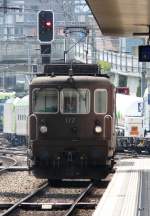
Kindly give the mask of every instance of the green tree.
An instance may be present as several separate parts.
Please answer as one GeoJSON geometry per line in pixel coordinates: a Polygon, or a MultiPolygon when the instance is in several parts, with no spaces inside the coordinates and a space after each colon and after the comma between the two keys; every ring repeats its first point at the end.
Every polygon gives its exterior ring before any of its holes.
{"type": "Polygon", "coordinates": [[[111,64],[109,62],[100,60],[101,61],[97,61],[99,62],[97,63],[99,68],[101,72],[101,73],[105,73],[109,72],[111,68],[111,64]]]}

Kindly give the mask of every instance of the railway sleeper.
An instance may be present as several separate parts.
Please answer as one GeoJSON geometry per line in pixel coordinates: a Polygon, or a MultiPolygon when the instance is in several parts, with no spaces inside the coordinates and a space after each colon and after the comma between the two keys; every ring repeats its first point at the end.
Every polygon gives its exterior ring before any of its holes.
{"type": "MultiPolygon", "coordinates": [[[[72,205],[72,203],[45,203],[23,202],[25,203],[21,203],[18,207],[22,209],[29,210],[38,210],[42,211],[55,210],[64,210],[69,209],[72,205]]],[[[76,207],[78,208],[87,209],[93,209],[95,208],[97,204],[94,202],[91,203],[87,202],[79,202],[76,207]]],[[[0,203],[0,208],[1,210],[10,208],[11,207],[15,204],[12,203],[0,203]]]]}

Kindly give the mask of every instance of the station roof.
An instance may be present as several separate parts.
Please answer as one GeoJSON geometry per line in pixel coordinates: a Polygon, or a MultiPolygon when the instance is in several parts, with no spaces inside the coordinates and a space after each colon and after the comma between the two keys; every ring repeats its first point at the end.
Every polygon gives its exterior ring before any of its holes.
{"type": "Polygon", "coordinates": [[[148,25],[150,25],[150,1],[148,0],[86,0],[86,1],[90,8],[101,30],[104,35],[125,36],[133,36],[133,33],[141,32],[148,32],[148,25]]]}

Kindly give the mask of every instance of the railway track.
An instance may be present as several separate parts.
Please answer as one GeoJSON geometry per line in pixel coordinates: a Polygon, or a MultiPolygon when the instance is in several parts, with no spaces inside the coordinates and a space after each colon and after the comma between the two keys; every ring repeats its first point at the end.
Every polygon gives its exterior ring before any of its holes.
{"type": "Polygon", "coordinates": [[[3,173],[11,171],[28,171],[28,168],[26,164],[24,162],[24,165],[20,165],[19,162],[20,164],[21,159],[16,158],[19,156],[20,157],[25,156],[25,155],[17,151],[15,154],[15,152],[11,152],[8,150],[2,151],[0,150],[0,176],[3,173]]]}
{"type": "Polygon", "coordinates": [[[6,171],[8,171],[10,167],[13,167],[17,165],[17,160],[14,158],[6,156],[0,156],[0,165],[1,163],[0,170],[0,175],[6,171]]]}
{"type": "Polygon", "coordinates": [[[19,146],[15,147],[8,145],[10,146],[4,146],[6,145],[0,147],[0,154],[10,154],[14,155],[12,154],[21,155],[26,155],[27,153],[27,147],[25,146],[19,146]]]}
{"type": "Polygon", "coordinates": [[[28,195],[21,199],[17,202],[15,203],[9,208],[4,212],[0,214],[0,216],[5,216],[10,214],[11,213],[24,202],[26,201],[33,196],[44,189],[48,186],[48,183],[46,182],[43,184],[38,188],[32,192],[28,195]]]}
{"type": "MultiPolygon", "coordinates": [[[[78,209],[94,210],[99,200],[99,198],[95,201],[90,201],[89,194],[91,195],[93,190],[94,191],[102,187],[104,191],[104,182],[99,181],[99,184],[96,184],[90,181],[72,182],[65,182],[65,181],[60,183],[59,187],[58,187],[58,183],[56,186],[47,182],[45,182],[36,189],[34,190],[29,194],[25,196],[25,197],[14,203],[10,203],[6,202],[0,203],[0,209],[4,211],[0,214],[0,216],[13,215],[29,215],[32,211],[32,215],[36,215],[37,211],[41,211],[44,213],[41,215],[45,215],[45,212],[49,212],[51,216],[55,211],[55,215],[59,215],[61,210],[61,215],[65,216],[69,216],[72,215],[75,210],[78,209]],[[62,187],[68,188],[73,187],[73,188],[77,188],[78,192],[80,189],[80,193],[75,194],[75,197],[72,197],[72,194],[70,194],[70,199],[68,194],[68,197],[70,201],[66,201],[62,202],[59,201],[59,195],[61,194],[56,194],[55,197],[55,201],[43,202],[39,202],[39,196],[37,196],[37,195],[45,193],[49,190],[48,189],[54,190],[55,186],[59,188],[58,190],[60,191],[62,187]],[[19,209],[19,212],[16,213],[15,209],[19,209]],[[23,210],[27,213],[22,214],[22,210],[23,210]],[[32,197],[34,201],[30,201],[32,197]],[[82,186],[82,191],[81,189],[82,186]]],[[[53,195],[53,192],[49,197],[48,201],[49,200],[53,200],[54,193],[53,195]]],[[[108,184],[105,184],[105,188],[106,186],[108,184]]]]}
{"type": "MultiPolygon", "coordinates": [[[[89,181],[60,181],[55,184],[55,182],[45,182],[39,187],[34,190],[33,189],[36,187],[32,187],[32,191],[32,192],[28,191],[27,193],[17,192],[16,195],[16,200],[9,202],[10,196],[14,196],[16,194],[11,194],[10,190],[5,190],[5,193],[9,194],[8,199],[6,195],[5,201],[0,201],[0,216],[6,215],[17,216],[26,216],[30,214],[34,216],[40,215],[45,216],[58,216],[56,215],[67,216],[71,215],[78,216],[80,215],[85,216],[91,216],[93,211],[103,194],[105,190],[113,175],[111,174],[97,183],[89,181]],[[44,189],[40,189],[41,186],[44,189]]],[[[134,156],[127,154],[125,155],[120,153],[119,158],[131,158],[134,156]]],[[[23,178],[21,185],[25,181],[23,178]]],[[[5,178],[7,182],[7,177],[5,177],[5,178]]],[[[27,188],[30,187],[26,185],[27,188]]],[[[141,157],[141,155],[138,156],[141,157]]]]}
{"type": "Polygon", "coordinates": [[[9,154],[10,155],[15,155],[26,156],[27,155],[26,151],[22,151],[10,149],[0,149],[0,153],[3,155],[9,154]]]}

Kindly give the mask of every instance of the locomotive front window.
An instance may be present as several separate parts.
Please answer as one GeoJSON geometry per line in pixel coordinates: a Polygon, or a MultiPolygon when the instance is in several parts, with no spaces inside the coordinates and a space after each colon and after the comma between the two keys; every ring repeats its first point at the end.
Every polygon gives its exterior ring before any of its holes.
{"type": "Polygon", "coordinates": [[[108,98],[107,94],[107,90],[105,89],[97,89],[96,91],[95,89],[94,96],[94,109],[95,113],[106,113],[107,111],[107,96],[108,98]]]}
{"type": "Polygon", "coordinates": [[[33,112],[44,113],[57,113],[58,111],[58,90],[54,89],[46,88],[42,89],[37,89],[33,90],[33,99],[32,97],[33,103],[32,102],[33,107],[33,112]]]}
{"type": "Polygon", "coordinates": [[[69,113],[70,114],[86,114],[90,112],[90,93],[88,89],[73,89],[69,88],[71,89],[63,89],[61,92],[61,104],[62,102],[61,112],[65,114],[69,113]]]}

